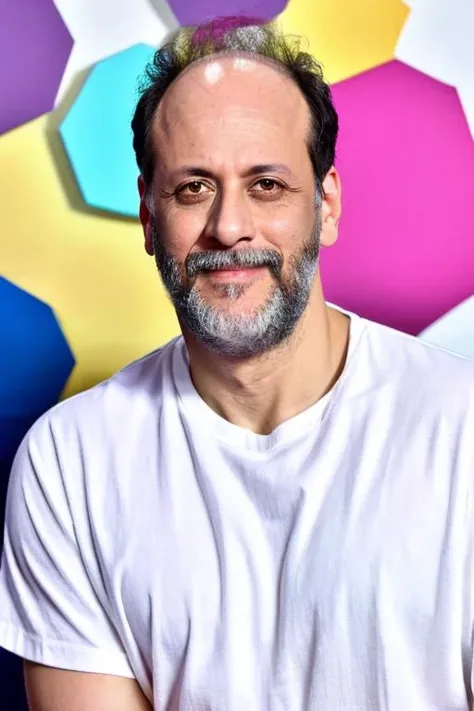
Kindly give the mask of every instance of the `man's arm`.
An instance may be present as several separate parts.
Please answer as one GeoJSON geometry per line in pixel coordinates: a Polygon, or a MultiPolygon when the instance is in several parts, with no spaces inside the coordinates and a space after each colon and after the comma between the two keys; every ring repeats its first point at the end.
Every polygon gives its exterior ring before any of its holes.
{"type": "MultiPolygon", "coordinates": [[[[28,666],[27,678],[30,701],[33,711],[96,711],[114,711],[140,711],[146,707],[137,692],[135,678],[141,664],[126,647],[113,616],[113,603],[93,562],[94,550],[87,545],[94,532],[83,535],[83,549],[79,546],[78,523],[73,517],[73,511],[87,519],[87,503],[80,498],[84,493],[83,473],[75,447],[79,438],[73,429],[62,433],[61,426],[48,415],[38,421],[18,450],[10,477],[7,501],[4,547],[0,570],[0,646],[33,664],[28,666]],[[102,704],[102,696],[109,690],[121,689],[116,699],[102,704]],[[134,699],[134,706],[124,706],[125,701],[134,699]],[[86,703],[82,702],[84,694],[88,695],[86,703]],[[101,677],[105,684],[97,685],[101,677]]],[[[144,692],[151,698],[148,685],[144,692]]]]}
{"type": "Polygon", "coordinates": [[[69,671],[25,661],[24,666],[25,680],[28,702],[30,711],[151,711],[151,707],[134,679],[117,676],[69,671]]]}

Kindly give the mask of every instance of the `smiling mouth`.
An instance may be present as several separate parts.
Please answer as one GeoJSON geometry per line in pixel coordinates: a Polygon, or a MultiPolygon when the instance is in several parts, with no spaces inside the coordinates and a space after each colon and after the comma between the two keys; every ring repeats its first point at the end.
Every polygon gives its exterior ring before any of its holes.
{"type": "Polygon", "coordinates": [[[259,266],[257,267],[233,266],[223,268],[203,271],[203,273],[217,278],[224,278],[243,279],[259,275],[257,274],[267,268],[259,266]]]}

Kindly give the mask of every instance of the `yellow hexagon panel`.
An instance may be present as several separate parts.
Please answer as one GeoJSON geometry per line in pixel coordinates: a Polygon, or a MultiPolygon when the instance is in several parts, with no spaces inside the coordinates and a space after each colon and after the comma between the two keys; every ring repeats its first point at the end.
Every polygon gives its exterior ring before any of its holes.
{"type": "Polygon", "coordinates": [[[2,209],[0,213],[0,268],[3,276],[53,307],[77,363],[62,396],[67,396],[84,389],[109,376],[129,362],[164,343],[179,332],[174,310],[167,297],[152,259],[145,254],[140,226],[136,221],[115,219],[73,207],[82,205],[79,194],[58,137],[48,124],[48,117],[42,117],[0,137],[0,183],[2,187],[2,209]]]}
{"type": "Polygon", "coordinates": [[[350,77],[386,62],[393,58],[395,49],[401,30],[410,9],[400,0],[290,0],[286,9],[279,18],[279,24],[286,33],[303,36],[309,40],[309,50],[323,65],[326,80],[331,84],[350,77]]]}

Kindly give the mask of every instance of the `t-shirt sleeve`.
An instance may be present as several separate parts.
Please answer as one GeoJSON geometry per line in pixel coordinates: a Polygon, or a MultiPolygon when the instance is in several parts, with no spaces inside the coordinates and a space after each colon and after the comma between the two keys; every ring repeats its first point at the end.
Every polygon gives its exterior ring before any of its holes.
{"type": "Polygon", "coordinates": [[[124,649],[104,605],[92,583],[78,545],[62,474],[60,460],[55,454],[54,438],[46,420],[42,418],[30,431],[21,445],[15,458],[8,486],[5,525],[4,547],[0,570],[0,646],[25,659],[49,666],[71,670],[134,677],[124,649]]]}

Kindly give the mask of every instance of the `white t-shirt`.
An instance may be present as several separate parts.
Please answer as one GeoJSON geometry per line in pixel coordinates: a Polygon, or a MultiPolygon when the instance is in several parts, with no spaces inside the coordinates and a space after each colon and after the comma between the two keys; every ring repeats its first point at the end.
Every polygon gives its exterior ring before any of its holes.
{"type": "Polygon", "coordinates": [[[193,389],[183,338],[176,339],[101,384],[56,406],[35,424],[18,451],[10,480],[4,553],[0,582],[0,645],[25,658],[60,668],[135,677],[156,711],[309,711],[450,711],[471,709],[474,623],[474,363],[352,314],[350,344],[345,370],[333,389],[320,401],[264,437],[231,424],[212,411],[193,389]]]}

